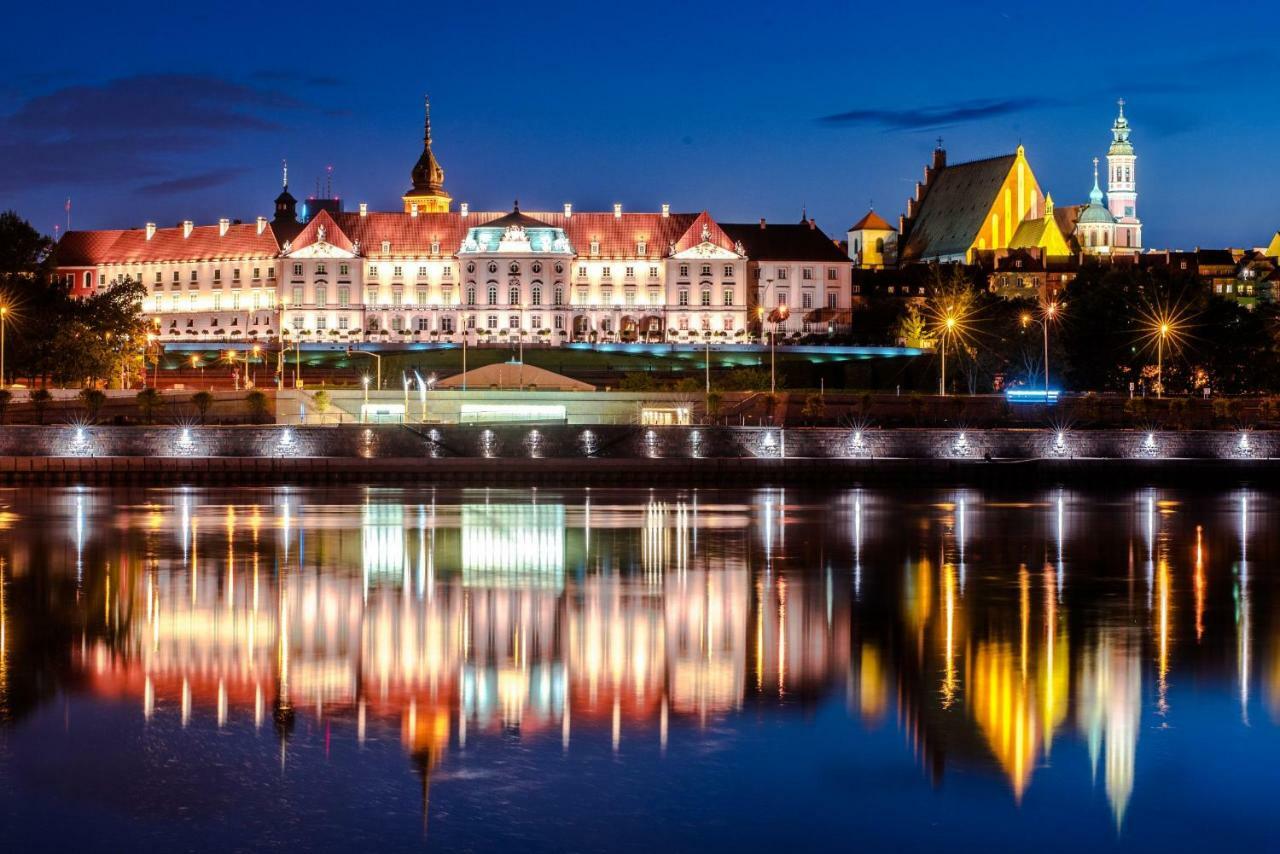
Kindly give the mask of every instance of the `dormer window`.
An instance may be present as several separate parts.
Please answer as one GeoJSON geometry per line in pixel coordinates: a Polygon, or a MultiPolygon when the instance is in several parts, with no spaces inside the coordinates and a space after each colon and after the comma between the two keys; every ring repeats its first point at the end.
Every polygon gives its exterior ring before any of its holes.
{"type": "Polygon", "coordinates": [[[639,256],[645,256],[647,253],[647,242],[643,240],[636,242],[636,254],[639,256]]]}
{"type": "Polygon", "coordinates": [[[383,254],[389,254],[391,250],[391,242],[386,240],[381,242],[381,250],[383,254]]]}
{"type": "Polygon", "coordinates": [[[430,251],[432,255],[440,255],[440,246],[439,241],[433,240],[430,245],[430,251]]]}
{"type": "Polygon", "coordinates": [[[600,252],[600,243],[598,239],[592,239],[590,242],[590,254],[594,255],[598,255],[600,252]]]}

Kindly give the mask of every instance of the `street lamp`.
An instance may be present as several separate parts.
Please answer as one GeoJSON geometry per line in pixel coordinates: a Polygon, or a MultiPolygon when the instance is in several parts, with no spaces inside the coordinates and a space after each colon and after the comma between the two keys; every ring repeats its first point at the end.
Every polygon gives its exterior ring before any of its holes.
{"type": "Polygon", "coordinates": [[[1041,324],[1043,329],[1044,351],[1044,380],[1045,402],[1048,403],[1049,391],[1049,343],[1048,334],[1049,324],[1056,319],[1058,303],[1046,303],[1043,308],[1043,316],[1037,320],[1029,313],[1024,313],[1022,317],[1022,323],[1025,328],[1033,320],[1041,324]]]}
{"type": "Polygon", "coordinates": [[[362,377],[364,393],[364,406],[362,410],[362,421],[365,421],[365,415],[367,412],[369,400],[368,392],[369,393],[370,378],[367,374],[362,377]]]}
{"type": "Polygon", "coordinates": [[[5,345],[5,337],[4,337],[8,311],[8,306],[4,305],[0,307],[0,390],[6,386],[4,365],[5,345]]]}
{"type": "Polygon", "coordinates": [[[953,334],[957,325],[957,319],[954,314],[949,313],[944,317],[943,324],[943,330],[941,348],[940,396],[946,396],[946,347],[948,338],[953,334]]]}
{"type": "Polygon", "coordinates": [[[1171,332],[1171,327],[1168,321],[1160,323],[1158,330],[1157,345],[1158,353],[1157,376],[1157,397],[1162,399],[1163,393],[1162,362],[1163,348],[1164,342],[1171,332]]]}

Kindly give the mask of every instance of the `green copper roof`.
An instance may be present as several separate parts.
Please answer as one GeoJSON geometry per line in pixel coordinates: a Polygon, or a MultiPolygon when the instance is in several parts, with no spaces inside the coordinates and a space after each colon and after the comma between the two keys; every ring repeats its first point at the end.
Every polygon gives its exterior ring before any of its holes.
{"type": "Polygon", "coordinates": [[[1129,140],[1130,129],[1128,121],[1123,112],[1124,100],[1118,101],[1119,113],[1112,127],[1113,141],[1108,151],[1108,156],[1121,155],[1134,155],[1134,149],[1129,140]]]}

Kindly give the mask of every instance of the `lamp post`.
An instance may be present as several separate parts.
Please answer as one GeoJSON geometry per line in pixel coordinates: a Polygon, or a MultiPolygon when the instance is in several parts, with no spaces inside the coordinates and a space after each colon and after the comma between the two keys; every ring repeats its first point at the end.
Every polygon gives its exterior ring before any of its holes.
{"type": "Polygon", "coordinates": [[[5,351],[5,328],[7,319],[8,305],[0,306],[0,390],[6,386],[5,377],[4,361],[5,351]]]}
{"type": "Polygon", "coordinates": [[[381,355],[370,351],[366,351],[353,348],[348,348],[348,354],[360,354],[372,357],[375,361],[375,389],[381,390],[382,386],[381,361],[381,355]]]}
{"type": "Polygon", "coordinates": [[[710,387],[710,336],[705,339],[705,388],[705,393],[709,395],[711,390],[710,387]]]}
{"type": "MultiPolygon", "coordinates": [[[[1048,331],[1050,322],[1056,319],[1057,303],[1049,303],[1044,306],[1044,316],[1036,321],[1042,326],[1044,347],[1044,382],[1045,402],[1048,403],[1050,382],[1049,377],[1049,346],[1048,331]]],[[[1024,327],[1034,319],[1031,314],[1024,314],[1021,319],[1024,327]]]]}
{"type": "Polygon", "coordinates": [[[946,349],[947,341],[955,328],[957,322],[954,315],[948,314],[944,320],[944,327],[942,337],[941,369],[940,382],[940,396],[946,396],[946,349]]]}
{"type": "Polygon", "coordinates": [[[1158,346],[1157,383],[1157,397],[1162,399],[1163,393],[1162,359],[1164,339],[1169,335],[1171,328],[1169,322],[1163,322],[1159,325],[1157,342],[1158,346]]]}
{"type": "Polygon", "coordinates": [[[364,393],[363,405],[361,416],[361,421],[364,422],[367,416],[367,411],[369,400],[368,394],[369,390],[370,378],[367,374],[362,377],[364,393]]]}
{"type": "MultiPolygon", "coordinates": [[[[249,364],[249,356],[246,356],[245,362],[244,379],[244,385],[246,389],[250,388],[253,384],[250,379],[249,364]]],[[[259,346],[255,344],[251,347],[250,354],[253,358],[257,358],[261,351],[259,346]]]]}

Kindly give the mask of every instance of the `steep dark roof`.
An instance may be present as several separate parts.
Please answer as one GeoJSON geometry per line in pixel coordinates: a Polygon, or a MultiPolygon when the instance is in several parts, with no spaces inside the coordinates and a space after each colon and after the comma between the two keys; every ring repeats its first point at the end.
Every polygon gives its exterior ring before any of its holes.
{"type": "Polygon", "coordinates": [[[752,260],[786,261],[845,262],[851,261],[825,233],[807,223],[799,224],[761,224],[726,223],[721,226],[731,239],[742,243],[745,248],[747,257],[752,260]]]}
{"type": "Polygon", "coordinates": [[[901,257],[906,261],[923,260],[950,255],[961,255],[969,249],[982,226],[987,213],[995,202],[999,190],[1016,161],[1016,153],[993,158],[946,166],[937,175],[922,201],[920,210],[910,226],[901,257]]]}

